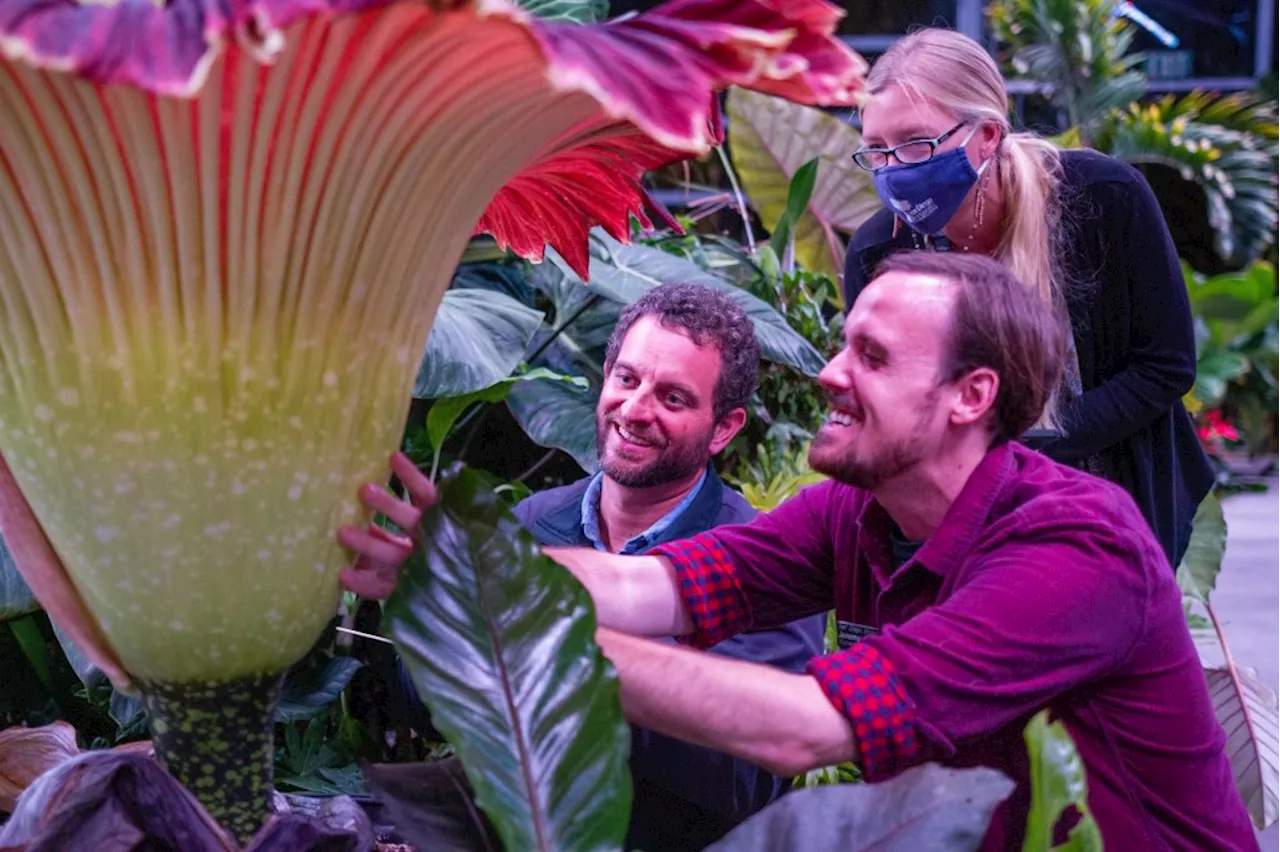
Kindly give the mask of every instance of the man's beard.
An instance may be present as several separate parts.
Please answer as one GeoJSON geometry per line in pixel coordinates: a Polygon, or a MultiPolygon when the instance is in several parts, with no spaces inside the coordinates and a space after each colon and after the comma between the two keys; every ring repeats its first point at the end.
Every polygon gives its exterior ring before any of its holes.
{"type": "Polygon", "coordinates": [[[918,442],[907,440],[896,442],[875,458],[863,461],[847,456],[827,457],[822,452],[820,436],[809,448],[809,463],[811,468],[840,482],[866,490],[874,490],[890,479],[900,475],[918,463],[922,457],[918,442]]]}
{"type": "MultiPolygon", "coordinates": [[[[607,418],[597,418],[597,444],[601,469],[606,475],[620,485],[631,488],[647,488],[668,484],[693,475],[708,464],[714,427],[682,444],[667,443],[652,462],[640,467],[617,460],[606,452],[608,438],[613,429],[615,421],[607,418]]],[[[637,437],[647,440],[650,435],[637,433],[637,437]]]]}
{"type": "Polygon", "coordinates": [[[860,460],[850,455],[838,455],[831,451],[824,453],[820,434],[810,446],[809,463],[812,469],[843,483],[869,491],[875,490],[891,479],[899,476],[920,463],[924,459],[929,417],[937,398],[936,389],[924,401],[917,413],[917,419],[906,435],[881,450],[875,458],[860,460]]]}

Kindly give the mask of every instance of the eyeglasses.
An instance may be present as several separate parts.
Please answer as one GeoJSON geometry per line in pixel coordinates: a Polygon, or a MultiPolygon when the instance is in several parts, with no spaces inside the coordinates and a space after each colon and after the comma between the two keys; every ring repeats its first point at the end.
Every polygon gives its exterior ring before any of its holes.
{"type": "Polygon", "coordinates": [[[853,158],[856,164],[867,171],[876,171],[888,165],[891,156],[902,164],[920,163],[931,158],[938,147],[967,123],[962,121],[949,130],[934,138],[918,139],[911,140],[890,148],[863,148],[853,154],[853,158]]]}

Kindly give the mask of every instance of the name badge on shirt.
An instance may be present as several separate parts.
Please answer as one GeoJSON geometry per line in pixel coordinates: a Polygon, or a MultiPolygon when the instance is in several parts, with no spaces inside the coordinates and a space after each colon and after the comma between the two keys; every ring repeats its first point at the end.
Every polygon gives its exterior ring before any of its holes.
{"type": "Polygon", "coordinates": [[[837,642],[839,650],[846,650],[864,638],[879,633],[878,628],[845,621],[837,620],[837,642]]]}

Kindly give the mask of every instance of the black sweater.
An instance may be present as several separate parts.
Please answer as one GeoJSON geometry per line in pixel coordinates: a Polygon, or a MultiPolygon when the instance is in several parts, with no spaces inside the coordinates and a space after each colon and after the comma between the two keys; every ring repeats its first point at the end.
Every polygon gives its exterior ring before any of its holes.
{"type": "MultiPolygon", "coordinates": [[[[1154,194],[1141,174],[1125,163],[1083,148],[1062,153],[1065,218],[1074,223],[1065,261],[1075,280],[1066,293],[1084,393],[1065,404],[1061,414],[1064,436],[1036,446],[1056,460],[1072,464],[1092,455],[1101,463],[1103,474],[1122,485],[1133,496],[1175,567],[1186,550],[1194,511],[1213,485],[1213,472],[1181,400],[1196,380],[1196,352],[1189,300],[1176,251],[1154,194]]],[[[851,306],[881,260],[895,251],[916,247],[918,239],[904,224],[893,238],[893,216],[881,209],[855,233],[846,256],[845,303],[851,306]]]]}

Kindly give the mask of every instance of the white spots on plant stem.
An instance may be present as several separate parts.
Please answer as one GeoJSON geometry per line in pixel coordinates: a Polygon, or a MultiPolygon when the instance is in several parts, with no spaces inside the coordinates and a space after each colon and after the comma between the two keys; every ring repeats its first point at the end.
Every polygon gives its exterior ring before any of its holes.
{"type": "Polygon", "coordinates": [[[322,379],[324,386],[331,388],[336,386],[338,382],[338,375],[333,371],[332,370],[324,372],[322,379]]]}
{"type": "Polygon", "coordinates": [[[302,486],[295,484],[289,488],[287,493],[288,499],[295,502],[301,499],[302,493],[302,486]]]}
{"type": "Polygon", "coordinates": [[[128,494],[136,489],[136,484],[132,478],[127,475],[124,475],[117,479],[114,485],[114,492],[119,495],[128,494]]]}
{"type": "Polygon", "coordinates": [[[192,401],[191,406],[193,411],[198,414],[202,414],[208,412],[208,406],[204,396],[197,396],[192,401]]]}
{"type": "Polygon", "coordinates": [[[313,564],[313,569],[316,573],[320,574],[324,574],[327,569],[326,563],[318,562],[313,564]]]}
{"type": "Polygon", "coordinates": [[[122,431],[114,434],[113,438],[116,442],[133,445],[142,443],[142,437],[135,432],[127,431],[122,431]]]}
{"type": "Polygon", "coordinates": [[[302,430],[304,426],[302,419],[298,416],[295,415],[288,418],[287,422],[290,427],[296,430],[302,430]]]}
{"type": "Polygon", "coordinates": [[[169,628],[175,631],[182,631],[186,629],[185,625],[182,621],[178,620],[171,620],[168,625],[169,628]]]}
{"type": "Polygon", "coordinates": [[[119,529],[111,526],[100,526],[95,528],[94,533],[97,540],[102,543],[107,544],[119,535],[119,529]]]}
{"type": "Polygon", "coordinates": [[[265,561],[269,560],[271,556],[270,550],[266,549],[261,549],[256,552],[255,556],[258,560],[265,561]]]}
{"type": "Polygon", "coordinates": [[[78,391],[74,388],[67,387],[60,390],[58,394],[58,399],[61,404],[67,407],[72,408],[77,407],[79,403],[79,396],[78,391]]]}
{"type": "Polygon", "coordinates": [[[175,513],[165,517],[161,523],[161,527],[164,529],[171,529],[177,526],[181,521],[181,516],[175,513]]]}
{"type": "Polygon", "coordinates": [[[34,408],[33,413],[36,419],[44,423],[51,422],[54,416],[52,409],[45,405],[39,404],[34,408]]]}

